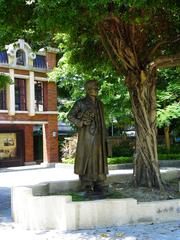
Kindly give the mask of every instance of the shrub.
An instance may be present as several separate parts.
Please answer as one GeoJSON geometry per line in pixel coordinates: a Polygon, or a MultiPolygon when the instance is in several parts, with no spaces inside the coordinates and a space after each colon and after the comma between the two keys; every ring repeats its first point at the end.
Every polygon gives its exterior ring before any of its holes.
{"type": "Polygon", "coordinates": [[[71,159],[75,157],[77,142],[77,135],[73,135],[72,137],[66,138],[65,139],[63,144],[62,145],[62,160],[65,159],[71,159]]]}
{"type": "Polygon", "coordinates": [[[113,146],[112,151],[112,153],[113,157],[117,157],[121,156],[132,157],[134,152],[134,141],[126,140],[122,142],[121,145],[117,146],[113,146]]]}
{"type": "Polygon", "coordinates": [[[75,159],[73,158],[62,158],[62,162],[68,164],[74,164],[75,159]]]}
{"type": "Polygon", "coordinates": [[[174,144],[172,145],[171,146],[170,151],[166,149],[167,148],[163,145],[159,145],[158,148],[158,153],[161,154],[166,154],[164,153],[169,154],[169,153],[172,154],[180,154],[180,144],[174,144]]]}
{"type": "Polygon", "coordinates": [[[161,160],[180,160],[180,154],[158,154],[158,159],[161,160]]]}
{"type": "MultiPolygon", "coordinates": [[[[131,157],[125,157],[121,156],[123,157],[116,157],[108,158],[108,164],[116,164],[131,163],[133,162],[133,158],[131,157]]],[[[180,154],[159,154],[158,157],[159,160],[180,160],[180,154]]],[[[63,163],[72,164],[74,164],[74,158],[63,158],[63,163]]]]}

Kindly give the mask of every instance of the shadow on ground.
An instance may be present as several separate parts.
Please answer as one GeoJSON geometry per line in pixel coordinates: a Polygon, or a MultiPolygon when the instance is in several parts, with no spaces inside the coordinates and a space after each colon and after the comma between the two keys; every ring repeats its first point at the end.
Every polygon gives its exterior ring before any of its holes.
{"type": "Polygon", "coordinates": [[[6,187],[0,187],[0,222],[8,222],[12,220],[11,217],[11,189],[6,187]]]}

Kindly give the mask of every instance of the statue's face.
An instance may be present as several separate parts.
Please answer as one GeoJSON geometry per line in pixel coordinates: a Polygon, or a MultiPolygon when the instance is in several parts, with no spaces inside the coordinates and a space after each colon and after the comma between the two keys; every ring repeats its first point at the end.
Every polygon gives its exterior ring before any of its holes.
{"type": "Polygon", "coordinates": [[[98,96],[99,89],[97,85],[94,84],[90,86],[86,89],[88,95],[95,97],[98,96]]]}

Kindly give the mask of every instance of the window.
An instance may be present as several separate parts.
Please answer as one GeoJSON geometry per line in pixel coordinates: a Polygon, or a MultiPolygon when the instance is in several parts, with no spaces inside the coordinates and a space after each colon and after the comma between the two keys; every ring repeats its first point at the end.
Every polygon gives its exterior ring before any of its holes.
{"type": "Polygon", "coordinates": [[[8,59],[7,52],[5,51],[1,51],[0,54],[0,63],[8,63],[8,59]]]}
{"type": "Polygon", "coordinates": [[[16,64],[19,65],[25,66],[26,65],[25,56],[25,52],[24,51],[20,49],[21,50],[17,50],[16,55],[16,64]]]}
{"type": "Polygon", "coordinates": [[[0,110],[6,110],[6,91],[7,90],[4,89],[0,90],[0,110]]]}
{"type": "Polygon", "coordinates": [[[33,66],[39,68],[47,68],[46,61],[46,57],[45,56],[37,55],[36,56],[36,57],[33,61],[33,66]]]}
{"type": "Polygon", "coordinates": [[[15,79],[15,109],[18,110],[25,111],[26,109],[26,81],[23,79],[15,79]]]}
{"type": "Polygon", "coordinates": [[[43,111],[44,109],[44,105],[43,107],[44,103],[44,95],[43,86],[43,82],[37,81],[35,81],[35,111],[43,111]]]}

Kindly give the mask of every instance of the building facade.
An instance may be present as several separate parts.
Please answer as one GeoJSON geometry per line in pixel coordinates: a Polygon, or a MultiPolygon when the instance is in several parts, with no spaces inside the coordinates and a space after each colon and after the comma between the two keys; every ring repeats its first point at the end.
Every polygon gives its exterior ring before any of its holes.
{"type": "Polygon", "coordinates": [[[34,129],[41,127],[43,143],[42,160],[45,163],[53,163],[58,161],[58,136],[57,113],[57,93],[56,84],[53,82],[49,82],[47,74],[56,66],[56,59],[57,49],[51,48],[41,49],[35,54],[29,45],[22,39],[20,39],[16,42],[5,46],[5,50],[0,52],[0,74],[5,74],[10,76],[12,80],[12,84],[7,84],[6,88],[0,91],[0,167],[17,166],[35,164],[34,153],[35,146],[33,134],[34,129]]]}

